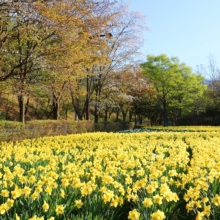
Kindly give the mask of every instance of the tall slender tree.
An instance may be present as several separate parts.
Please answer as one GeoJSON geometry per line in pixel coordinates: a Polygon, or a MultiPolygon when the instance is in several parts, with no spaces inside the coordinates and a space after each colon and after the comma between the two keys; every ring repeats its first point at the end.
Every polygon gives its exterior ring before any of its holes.
{"type": "Polygon", "coordinates": [[[99,110],[97,108],[103,100],[101,98],[103,88],[107,87],[110,80],[111,72],[118,71],[121,69],[125,69],[128,63],[134,63],[138,60],[135,59],[139,53],[138,51],[143,42],[142,34],[146,29],[146,18],[138,12],[129,12],[129,6],[121,2],[111,9],[115,13],[112,20],[107,24],[111,27],[109,32],[105,32],[106,34],[102,35],[102,38],[108,45],[107,49],[102,51],[103,55],[107,56],[109,62],[103,62],[98,64],[92,72],[90,72],[91,88],[91,98],[95,97],[95,106],[94,104],[95,112],[95,123],[99,122],[98,121],[99,110]],[[94,91],[94,97],[92,95],[94,91]]]}

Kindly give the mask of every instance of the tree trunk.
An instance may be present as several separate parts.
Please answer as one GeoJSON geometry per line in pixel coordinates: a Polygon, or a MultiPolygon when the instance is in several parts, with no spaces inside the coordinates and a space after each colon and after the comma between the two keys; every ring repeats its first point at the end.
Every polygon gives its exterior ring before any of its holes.
{"type": "Polygon", "coordinates": [[[8,103],[10,102],[7,102],[5,108],[5,120],[8,120],[9,118],[9,111],[11,107],[12,106],[8,103]]]}
{"type": "Polygon", "coordinates": [[[108,110],[106,108],[105,111],[104,121],[107,121],[108,115],[108,110]]]}
{"type": "Polygon", "coordinates": [[[139,124],[141,125],[143,122],[143,118],[140,114],[139,119],[139,124]]]}
{"type": "Polygon", "coordinates": [[[163,114],[164,126],[168,126],[169,124],[169,119],[167,113],[167,104],[165,99],[164,98],[163,105],[163,114]]]}
{"type": "Polygon", "coordinates": [[[25,117],[27,114],[29,102],[30,99],[28,97],[27,100],[25,107],[25,117]]]}
{"type": "Polygon", "coordinates": [[[120,110],[122,111],[123,121],[124,122],[126,122],[126,118],[128,110],[129,109],[125,110],[126,111],[120,110]]]}
{"type": "Polygon", "coordinates": [[[9,118],[9,109],[11,108],[7,107],[6,106],[5,116],[5,120],[8,120],[9,118]]]}
{"type": "Polygon", "coordinates": [[[54,102],[53,100],[53,115],[55,120],[59,120],[59,101],[55,100],[54,102]]]}
{"type": "Polygon", "coordinates": [[[18,97],[19,107],[19,121],[23,123],[25,123],[25,107],[24,96],[23,95],[19,95],[18,97]]]}
{"type": "Polygon", "coordinates": [[[72,96],[72,102],[75,112],[75,119],[76,121],[81,120],[79,114],[80,114],[79,111],[80,111],[79,106],[79,98],[76,98],[76,100],[74,103],[74,99],[72,96]]]}
{"type": "MultiPolygon", "coordinates": [[[[84,105],[84,108],[81,112],[80,108],[80,104],[79,104],[80,102],[79,97],[76,93],[75,95],[71,86],[70,88],[70,92],[72,103],[72,105],[74,109],[74,117],[76,121],[81,120],[82,120],[84,112],[90,109],[86,109],[89,107],[87,101],[88,103],[88,96],[87,98],[84,105]]],[[[87,111],[86,113],[86,118],[89,115],[87,111]]],[[[78,88],[79,90],[79,86],[78,84],[78,88]]]]}
{"type": "Polygon", "coordinates": [[[135,127],[137,124],[137,117],[135,113],[134,117],[135,123],[135,127]]]}
{"type": "Polygon", "coordinates": [[[95,106],[94,117],[94,123],[98,123],[99,115],[98,116],[99,113],[97,104],[98,102],[98,87],[96,90],[95,106]]]}
{"type": "Polygon", "coordinates": [[[75,122],[76,121],[80,120],[79,119],[78,115],[75,110],[74,115],[75,122]]]}
{"type": "Polygon", "coordinates": [[[67,120],[68,116],[68,108],[66,108],[65,111],[65,120],[67,120]]]}
{"type": "Polygon", "coordinates": [[[99,115],[98,114],[98,110],[97,106],[95,106],[94,119],[94,123],[98,123],[99,115]]]}
{"type": "Polygon", "coordinates": [[[90,88],[89,79],[89,75],[87,75],[87,81],[86,82],[87,86],[87,90],[86,103],[86,120],[90,120],[90,88]]]}

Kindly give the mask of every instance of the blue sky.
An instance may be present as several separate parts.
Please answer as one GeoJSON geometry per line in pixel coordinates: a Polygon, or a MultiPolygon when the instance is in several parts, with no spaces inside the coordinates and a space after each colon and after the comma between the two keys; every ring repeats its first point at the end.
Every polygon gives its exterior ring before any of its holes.
{"type": "Polygon", "coordinates": [[[138,11],[147,16],[147,25],[150,31],[146,31],[144,35],[145,41],[144,45],[140,51],[146,55],[148,54],[155,55],[165,54],[169,57],[174,56],[178,57],[180,61],[185,63],[195,71],[197,65],[201,65],[208,66],[209,56],[213,55],[216,61],[216,65],[220,68],[220,0],[130,0],[130,10],[134,11],[138,11]]]}

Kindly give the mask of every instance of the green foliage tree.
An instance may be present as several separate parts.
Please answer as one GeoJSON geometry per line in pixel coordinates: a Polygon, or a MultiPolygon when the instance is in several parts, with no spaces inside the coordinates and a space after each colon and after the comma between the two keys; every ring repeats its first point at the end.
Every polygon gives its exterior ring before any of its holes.
{"type": "Polygon", "coordinates": [[[198,97],[202,95],[206,87],[203,83],[204,79],[202,75],[198,75],[194,74],[190,68],[183,63],[180,63],[177,57],[168,58],[166,55],[162,54],[158,56],[147,55],[147,61],[141,65],[142,70],[144,74],[150,81],[151,86],[156,92],[158,100],[162,105],[163,113],[163,124],[168,126],[168,120],[172,117],[174,118],[182,116],[182,112],[184,111],[188,112],[193,109],[194,100],[198,97]]]}

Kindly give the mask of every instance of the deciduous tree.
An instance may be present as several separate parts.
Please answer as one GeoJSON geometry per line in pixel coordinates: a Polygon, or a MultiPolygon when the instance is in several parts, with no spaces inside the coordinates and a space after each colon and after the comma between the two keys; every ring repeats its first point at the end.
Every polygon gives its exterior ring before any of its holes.
{"type": "Polygon", "coordinates": [[[166,55],[163,54],[158,56],[147,55],[147,61],[141,65],[144,75],[150,80],[152,88],[156,90],[157,96],[163,107],[163,115],[164,125],[168,125],[168,118],[172,117],[170,109],[172,107],[179,111],[178,116],[180,116],[183,110],[192,110],[194,101],[196,97],[201,96],[206,87],[203,83],[204,79],[201,75],[197,75],[193,73],[191,69],[183,63],[180,63],[177,57],[168,58],[166,55]]]}
{"type": "MultiPolygon", "coordinates": [[[[3,21],[5,26],[9,27],[8,23],[15,28],[10,28],[11,34],[7,37],[7,41],[1,51],[2,62],[0,80],[5,80],[9,78],[14,78],[18,84],[18,99],[20,111],[20,121],[25,121],[24,115],[25,103],[25,97],[27,97],[26,87],[37,75],[40,70],[48,70],[59,75],[65,81],[60,83],[61,88],[69,79],[69,76],[86,74],[84,70],[102,57],[96,51],[100,51],[104,46],[103,42],[99,41],[99,37],[97,37],[101,32],[103,25],[106,25],[106,18],[102,17],[98,9],[101,11],[105,9],[109,3],[107,0],[98,2],[92,1],[75,1],[71,0],[65,1],[52,1],[19,1],[10,8],[10,15],[8,19],[3,21]]],[[[60,104],[58,102],[60,99],[55,98],[55,106],[60,104]]],[[[53,92],[55,87],[60,85],[53,84],[53,92]]],[[[48,81],[48,85],[52,82],[48,81]]]]}
{"type": "Polygon", "coordinates": [[[97,102],[95,106],[95,122],[98,122],[98,111],[96,107],[100,105],[104,101],[101,97],[103,88],[108,87],[108,82],[110,81],[111,73],[120,71],[120,69],[125,69],[128,63],[133,64],[138,61],[136,59],[139,53],[138,51],[143,42],[142,35],[146,28],[146,18],[139,13],[129,11],[129,6],[121,2],[111,9],[113,14],[112,20],[108,24],[106,34],[102,36],[103,41],[105,41],[108,46],[106,50],[102,50],[103,55],[108,57],[108,62],[99,63],[96,67],[94,72],[90,73],[91,79],[91,90],[90,92],[92,96],[92,91],[94,91],[97,102]],[[108,34],[109,26],[111,27],[108,34]]]}

